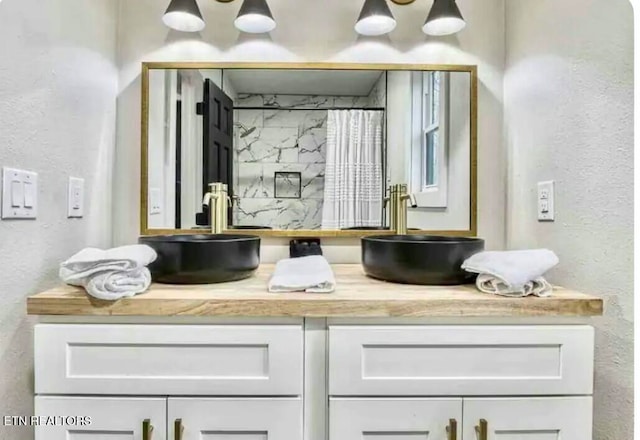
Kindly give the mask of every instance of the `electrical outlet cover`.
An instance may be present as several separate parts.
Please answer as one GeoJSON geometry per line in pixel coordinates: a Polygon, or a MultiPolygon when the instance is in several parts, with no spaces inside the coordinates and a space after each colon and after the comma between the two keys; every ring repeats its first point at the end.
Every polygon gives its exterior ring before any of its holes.
{"type": "Polygon", "coordinates": [[[555,220],[554,185],[554,181],[547,181],[543,182],[539,182],[537,192],[537,205],[538,221],[544,221],[551,222],[555,220]]]}
{"type": "Polygon", "coordinates": [[[68,184],[68,218],[82,218],[84,214],[84,179],[80,178],[70,177],[68,184]]]}

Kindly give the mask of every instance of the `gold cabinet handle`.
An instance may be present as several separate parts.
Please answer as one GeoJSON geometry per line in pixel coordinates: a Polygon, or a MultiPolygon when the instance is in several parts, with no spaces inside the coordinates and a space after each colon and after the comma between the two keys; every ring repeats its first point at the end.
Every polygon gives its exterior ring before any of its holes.
{"type": "Polygon", "coordinates": [[[447,440],[457,440],[457,420],[455,419],[449,419],[449,424],[446,429],[447,433],[447,440]]]}
{"type": "Polygon", "coordinates": [[[142,440],[151,440],[152,438],[153,429],[154,429],[151,423],[150,419],[146,419],[143,421],[142,436],[142,440]]]}
{"type": "Polygon", "coordinates": [[[483,419],[480,419],[479,424],[479,425],[475,427],[476,435],[477,433],[478,440],[488,440],[488,424],[487,420],[483,419]]]}
{"type": "Polygon", "coordinates": [[[182,440],[183,430],[184,432],[184,427],[182,423],[182,419],[176,419],[174,422],[174,440],[182,440]]]}

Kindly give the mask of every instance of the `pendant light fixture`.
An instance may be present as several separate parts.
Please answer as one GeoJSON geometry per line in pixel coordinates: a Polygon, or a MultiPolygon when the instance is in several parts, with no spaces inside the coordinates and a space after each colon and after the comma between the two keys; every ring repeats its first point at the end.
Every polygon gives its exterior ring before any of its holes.
{"type": "Polygon", "coordinates": [[[163,17],[163,22],[170,28],[183,32],[197,32],[203,30],[205,27],[205,22],[197,3],[196,0],[171,0],[171,1],[163,17]]]}
{"type": "Polygon", "coordinates": [[[356,23],[355,29],[359,34],[367,36],[377,36],[389,33],[396,27],[396,21],[392,14],[390,9],[385,0],[365,0],[364,6],[356,23]]]}
{"type": "Polygon", "coordinates": [[[422,29],[425,34],[436,36],[441,36],[454,34],[462,30],[467,25],[457,5],[455,0],[435,0],[427,19],[422,29]]]}
{"type": "Polygon", "coordinates": [[[237,17],[234,23],[236,28],[243,32],[256,34],[261,33],[266,33],[270,32],[276,28],[276,22],[274,19],[266,0],[244,0],[237,17]]]}

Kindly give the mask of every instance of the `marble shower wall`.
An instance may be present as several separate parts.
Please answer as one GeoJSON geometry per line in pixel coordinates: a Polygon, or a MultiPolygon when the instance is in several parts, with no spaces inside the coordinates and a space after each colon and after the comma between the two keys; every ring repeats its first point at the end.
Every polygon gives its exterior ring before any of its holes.
{"type": "Polygon", "coordinates": [[[386,72],[380,75],[380,77],[372,89],[368,97],[368,106],[374,108],[386,108],[387,88],[387,77],[386,72]]]}
{"type": "MultiPolygon", "coordinates": [[[[362,97],[282,95],[239,95],[235,107],[274,107],[260,110],[235,109],[235,192],[239,197],[234,207],[234,224],[244,226],[268,226],[278,229],[320,229],[324,189],[325,155],[328,112],[321,109],[338,108],[370,107],[371,96],[362,97]],[[300,198],[275,198],[275,172],[286,172],[301,173],[300,198]]],[[[284,193],[298,192],[292,188],[284,193]]]]}

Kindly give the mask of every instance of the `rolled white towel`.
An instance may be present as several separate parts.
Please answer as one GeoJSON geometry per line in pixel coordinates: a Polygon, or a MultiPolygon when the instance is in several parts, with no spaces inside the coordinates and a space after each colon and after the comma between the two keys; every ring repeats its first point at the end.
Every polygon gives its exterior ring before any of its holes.
{"type": "Polygon", "coordinates": [[[300,291],[310,293],[330,293],[334,291],[336,284],[333,272],[327,260],[322,256],[315,255],[305,257],[281,260],[276,265],[274,273],[269,281],[268,286],[269,292],[276,293],[300,291]]]}
{"type": "Polygon", "coordinates": [[[540,277],[526,283],[521,287],[514,287],[506,285],[498,278],[492,275],[480,274],[476,281],[476,286],[481,292],[510,297],[525,297],[530,295],[534,295],[540,297],[546,297],[551,296],[553,289],[550,283],[547,282],[545,278],[540,277]]]}
{"type": "Polygon", "coordinates": [[[491,251],[481,252],[470,257],[463,263],[462,268],[466,271],[479,274],[476,284],[480,291],[512,296],[526,296],[530,295],[549,296],[552,291],[552,286],[542,277],[546,272],[558,264],[559,260],[557,256],[553,251],[546,249],[537,249],[533,250],[501,251],[491,251]]]}
{"type": "Polygon", "coordinates": [[[67,284],[84,287],[89,295],[102,300],[115,300],[136,295],[147,290],[151,283],[151,274],[146,266],[156,260],[157,254],[151,247],[144,245],[132,245],[106,250],[87,248],[79,252],[60,265],[59,276],[67,284]]]}

